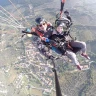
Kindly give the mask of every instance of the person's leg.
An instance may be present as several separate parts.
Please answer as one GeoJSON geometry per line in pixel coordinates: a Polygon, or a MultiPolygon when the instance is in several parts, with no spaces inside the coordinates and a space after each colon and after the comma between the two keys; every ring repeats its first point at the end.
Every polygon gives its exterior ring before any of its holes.
{"type": "Polygon", "coordinates": [[[55,52],[59,54],[63,54],[62,53],[60,49],[53,46],[52,47],[51,49],[55,52]]]}
{"type": "Polygon", "coordinates": [[[40,53],[46,57],[46,58],[51,59],[52,56],[48,48],[49,47],[47,47],[42,43],[38,43],[38,48],[40,53]]]}
{"type": "Polygon", "coordinates": [[[80,50],[82,53],[86,53],[86,43],[81,41],[71,41],[70,44],[72,47],[78,47],[82,49],[80,50]]]}
{"type": "Polygon", "coordinates": [[[66,51],[66,56],[70,59],[71,59],[74,64],[76,65],[79,70],[82,70],[82,66],[80,66],[80,64],[78,60],[77,59],[76,54],[69,50],[66,51]]]}
{"type": "Polygon", "coordinates": [[[78,47],[82,50],[79,51],[81,51],[81,55],[88,59],[90,59],[86,52],[86,43],[82,41],[71,41],[70,44],[72,47],[78,47]]]}

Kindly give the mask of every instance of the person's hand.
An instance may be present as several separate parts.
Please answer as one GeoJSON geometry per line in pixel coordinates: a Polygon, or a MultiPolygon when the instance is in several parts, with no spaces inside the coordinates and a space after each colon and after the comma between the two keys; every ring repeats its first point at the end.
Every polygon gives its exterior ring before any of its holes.
{"type": "Polygon", "coordinates": [[[41,36],[40,35],[41,40],[46,41],[46,38],[41,36]]]}
{"type": "Polygon", "coordinates": [[[41,40],[42,40],[46,42],[50,42],[50,40],[48,38],[40,36],[41,40]]]}
{"type": "Polygon", "coordinates": [[[32,32],[35,32],[36,29],[33,27],[31,29],[32,32]]]}

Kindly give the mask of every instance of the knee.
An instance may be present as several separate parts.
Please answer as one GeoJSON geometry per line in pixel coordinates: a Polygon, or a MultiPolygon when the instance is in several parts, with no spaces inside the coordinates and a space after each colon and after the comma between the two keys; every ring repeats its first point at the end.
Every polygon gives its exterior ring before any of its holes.
{"type": "Polygon", "coordinates": [[[85,42],[81,42],[82,48],[86,48],[86,43],[85,42]]]}

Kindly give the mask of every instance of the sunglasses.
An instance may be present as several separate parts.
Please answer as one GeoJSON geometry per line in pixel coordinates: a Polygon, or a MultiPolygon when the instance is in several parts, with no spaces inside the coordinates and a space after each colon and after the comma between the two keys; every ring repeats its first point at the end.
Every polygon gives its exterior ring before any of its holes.
{"type": "Polygon", "coordinates": [[[47,23],[43,23],[37,26],[41,27],[47,23]]]}

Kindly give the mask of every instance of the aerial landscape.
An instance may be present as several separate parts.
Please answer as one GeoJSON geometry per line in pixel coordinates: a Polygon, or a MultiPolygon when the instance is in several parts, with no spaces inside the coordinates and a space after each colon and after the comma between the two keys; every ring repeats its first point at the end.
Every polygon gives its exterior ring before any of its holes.
{"type": "Polygon", "coordinates": [[[91,60],[87,60],[78,54],[77,53],[77,57],[81,65],[88,65],[89,68],[86,70],[78,70],[74,65],[71,60],[66,57],[67,56],[62,56],[51,50],[51,54],[55,57],[60,58],[55,60],[54,59],[56,69],[53,69],[54,66],[51,60],[47,58],[42,54],[39,51],[37,47],[38,39],[41,39],[36,36],[31,36],[27,34],[22,33],[22,30],[24,30],[27,28],[31,29],[31,27],[36,25],[35,19],[38,17],[42,17],[46,19],[47,21],[51,22],[53,26],[55,26],[56,14],[58,14],[60,11],[61,4],[60,0],[0,0],[0,72],[1,76],[0,81],[0,96],[96,96],[96,31],[96,9],[96,1],[94,0],[66,0],[63,11],[64,10],[68,10],[72,19],[72,25],[70,28],[70,33],[72,37],[76,38],[76,40],[82,41],[86,42],[87,48],[87,52],[91,60]],[[58,87],[60,90],[62,95],[57,95],[57,91],[58,87]],[[55,86],[58,85],[55,80],[58,80],[60,86],[55,86]],[[56,70],[57,74],[53,74],[56,72],[53,70],[56,70]]]}

